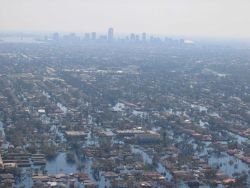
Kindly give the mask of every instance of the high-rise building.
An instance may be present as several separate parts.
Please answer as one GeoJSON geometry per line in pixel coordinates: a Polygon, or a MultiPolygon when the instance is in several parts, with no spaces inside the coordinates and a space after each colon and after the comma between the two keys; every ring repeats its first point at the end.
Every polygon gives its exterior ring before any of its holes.
{"type": "Polygon", "coordinates": [[[147,40],[145,31],[143,34],[142,32],[142,41],[146,41],[147,40]]]}
{"type": "Polygon", "coordinates": [[[90,34],[89,33],[85,33],[85,35],[84,39],[86,40],[90,40],[90,34]]]}
{"type": "Polygon", "coordinates": [[[59,34],[57,33],[53,33],[53,37],[52,37],[54,41],[58,41],[59,39],[59,34]]]}
{"type": "Polygon", "coordinates": [[[114,29],[113,28],[109,28],[108,31],[108,41],[113,41],[114,37],[114,29]]]}
{"type": "Polygon", "coordinates": [[[140,40],[140,36],[139,35],[135,35],[135,40],[138,42],[140,40]]]}
{"type": "Polygon", "coordinates": [[[96,32],[92,32],[91,34],[91,38],[92,40],[96,40],[96,32]]]}
{"type": "Polygon", "coordinates": [[[134,33],[131,33],[130,38],[131,41],[134,41],[136,37],[134,33]]]}

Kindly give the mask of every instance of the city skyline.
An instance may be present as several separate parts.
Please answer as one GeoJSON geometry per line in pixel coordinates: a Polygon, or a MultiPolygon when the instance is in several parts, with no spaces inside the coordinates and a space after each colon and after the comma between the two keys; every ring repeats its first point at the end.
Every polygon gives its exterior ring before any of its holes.
{"type": "Polygon", "coordinates": [[[183,0],[171,1],[163,1],[161,0],[157,3],[147,0],[123,1],[117,2],[113,0],[109,0],[104,2],[98,0],[88,1],[83,1],[75,0],[71,1],[63,0],[44,1],[24,0],[19,1],[13,0],[1,0],[0,15],[0,31],[5,32],[10,31],[14,32],[18,31],[41,32],[90,32],[94,31],[100,33],[104,32],[111,26],[116,29],[116,33],[132,33],[130,32],[140,33],[144,32],[162,35],[190,36],[199,37],[222,37],[245,38],[250,38],[250,17],[249,12],[250,2],[245,0],[240,1],[232,0],[203,1],[191,0],[187,2],[183,0]]]}
{"type": "Polygon", "coordinates": [[[119,188],[227,188],[231,187],[250,188],[250,10],[250,0],[70,0],[0,0],[0,188],[119,188]]]}
{"type": "Polygon", "coordinates": [[[98,33],[94,31],[85,33],[81,35],[82,34],[77,34],[73,32],[66,34],[55,32],[51,34],[47,35],[44,36],[45,41],[51,40],[54,41],[60,41],[58,40],[65,41],[74,42],[85,41],[89,42],[90,41],[102,41],[102,42],[106,41],[110,43],[122,41],[143,42],[150,41],[148,42],[159,43],[157,44],[164,42],[168,44],[184,44],[184,43],[188,44],[192,44],[195,42],[194,41],[186,39],[180,38],[173,38],[166,36],[162,36],[160,37],[156,35],[149,34],[149,36],[146,32],[138,33],[130,33],[126,35],[122,36],[118,34],[118,36],[115,35],[115,31],[114,28],[110,27],[111,28],[108,28],[106,33],[98,33]]]}

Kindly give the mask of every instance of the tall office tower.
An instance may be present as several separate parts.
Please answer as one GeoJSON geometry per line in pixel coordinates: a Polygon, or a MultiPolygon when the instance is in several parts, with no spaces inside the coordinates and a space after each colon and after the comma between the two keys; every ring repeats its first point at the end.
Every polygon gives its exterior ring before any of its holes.
{"type": "Polygon", "coordinates": [[[96,40],[96,32],[92,32],[91,34],[91,38],[92,40],[96,40]]]}
{"type": "Polygon", "coordinates": [[[140,36],[139,35],[135,35],[135,40],[138,42],[140,40],[140,36]]]}
{"type": "Polygon", "coordinates": [[[131,33],[130,38],[131,41],[134,41],[136,37],[134,33],[131,33]]]}
{"type": "Polygon", "coordinates": [[[114,36],[114,32],[113,28],[109,28],[108,31],[108,41],[113,41],[114,36]]]}
{"type": "Polygon", "coordinates": [[[53,33],[53,37],[52,37],[54,41],[58,41],[59,39],[59,34],[57,33],[53,33]]]}
{"type": "Polygon", "coordinates": [[[143,34],[142,32],[142,41],[146,41],[147,40],[145,31],[143,34]]]}
{"type": "Polygon", "coordinates": [[[84,38],[85,40],[89,40],[90,38],[90,34],[89,33],[85,33],[85,37],[84,38]]]}

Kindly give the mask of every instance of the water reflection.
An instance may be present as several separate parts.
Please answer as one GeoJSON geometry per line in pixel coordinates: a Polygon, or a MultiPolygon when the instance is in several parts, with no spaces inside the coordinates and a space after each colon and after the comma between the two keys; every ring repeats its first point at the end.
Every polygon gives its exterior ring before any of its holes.
{"type": "Polygon", "coordinates": [[[69,164],[66,160],[66,154],[64,153],[59,153],[57,157],[53,160],[47,162],[45,169],[47,170],[48,174],[53,174],[62,173],[68,174],[75,173],[77,171],[77,167],[76,164],[69,164]]]}

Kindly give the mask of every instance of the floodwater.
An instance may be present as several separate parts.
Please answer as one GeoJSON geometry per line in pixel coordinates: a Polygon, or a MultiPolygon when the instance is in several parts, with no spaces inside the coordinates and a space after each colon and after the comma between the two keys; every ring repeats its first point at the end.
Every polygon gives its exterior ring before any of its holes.
{"type": "MultiPolygon", "coordinates": [[[[214,167],[218,167],[223,173],[230,177],[233,177],[233,174],[236,173],[246,172],[248,173],[249,169],[249,168],[248,164],[245,163],[233,156],[228,155],[227,153],[223,152],[221,154],[217,154],[211,146],[211,142],[202,141],[201,143],[204,145],[203,149],[199,150],[196,149],[198,145],[196,143],[194,138],[190,137],[191,138],[186,139],[186,143],[187,142],[193,145],[193,147],[195,150],[195,155],[200,156],[204,156],[204,158],[206,158],[209,165],[214,167]]],[[[238,135],[233,135],[238,137],[238,139],[243,140],[245,141],[246,140],[242,137],[238,135]]],[[[183,141],[184,139],[183,134],[179,136],[179,139],[183,141]]],[[[250,184],[250,178],[248,174],[248,183],[249,182],[250,184]]]]}
{"type": "Polygon", "coordinates": [[[47,162],[45,169],[47,170],[48,175],[61,173],[68,174],[75,173],[77,171],[77,167],[76,164],[71,164],[67,163],[66,158],[66,153],[59,153],[57,157],[53,160],[47,162]]]}
{"type": "MultiPolygon", "coordinates": [[[[147,164],[152,164],[152,157],[151,157],[142,149],[138,147],[136,148],[133,146],[131,146],[132,153],[139,154],[142,156],[143,160],[144,163],[147,164]]],[[[158,163],[158,165],[156,169],[157,171],[158,172],[165,175],[165,177],[167,180],[171,180],[172,179],[172,175],[170,173],[162,164],[158,163]]]]}

